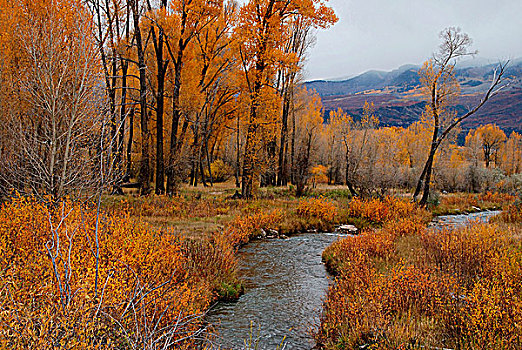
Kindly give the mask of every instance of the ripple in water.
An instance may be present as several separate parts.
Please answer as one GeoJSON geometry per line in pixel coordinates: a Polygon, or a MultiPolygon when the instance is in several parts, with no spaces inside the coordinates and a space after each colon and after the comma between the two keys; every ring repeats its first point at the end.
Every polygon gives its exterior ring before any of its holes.
{"type": "Polygon", "coordinates": [[[207,316],[208,323],[215,325],[218,336],[214,343],[222,349],[244,349],[244,340],[252,333],[254,337],[259,336],[258,350],[274,350],[285,338],[286,349],[311,349],[315,345],[311,333],[318,326],[324,298],[329,284],[329,277],[321,260],[321,255],[324,249],[338,238],[337,234],[300,234],[285,240],[267,240],[251,242],[239,252],[240,267],[239,272],[245,286],[245,294],[236,302],[218,304],[207,316]]]}

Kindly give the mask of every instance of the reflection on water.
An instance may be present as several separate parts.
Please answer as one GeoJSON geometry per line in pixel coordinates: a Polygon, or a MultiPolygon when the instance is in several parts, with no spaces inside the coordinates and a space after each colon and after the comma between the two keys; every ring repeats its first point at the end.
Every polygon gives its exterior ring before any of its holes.
{"type": "Polygon", "coordinates": [[[265,349],[274,350],[284,340],[287,349],[310,349],[315,345],[310,332],[318,325],[323,301],[328,287],[329,277],[321,261],[322,251],[339,237],[334,234],[315,234],[300,234],[285,240],[281,239],[257,241],[250,243],[239,252],[240,268],[239,272],[245,286],[245,294],[236,302],[218,304],[206,319],[215,326],[219,337],[215,342],[224,349],[243,349],[245,340],[249,337],[251,322],[253,322],[253,336],[259,335],[259,350],[265,349]]]}

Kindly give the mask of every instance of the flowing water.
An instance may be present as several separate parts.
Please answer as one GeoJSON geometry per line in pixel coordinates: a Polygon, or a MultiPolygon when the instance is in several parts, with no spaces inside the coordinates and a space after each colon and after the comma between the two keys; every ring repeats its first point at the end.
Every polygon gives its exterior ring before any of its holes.
{"type": "Polygon", "coordinates": [[[237,302],[221,303],[211,311],[207,319],[212,324],[216,326],[219,337],[215,343],[225,349],[244,349],[244,339],[251,335],[259,338],[257,349],[275,350],[285,337],[286,349],[310,349],[315,345],[310,332],[318,325],[323,301],[329,284],[329,277],[321,260],[321,255],[324,249],[338,238],[338,234],[309,233],[293,236],[288,239],[280,239],[253,241],[239,251],[240,268],[239,273],[245,287],[245,293],[237,302]]]}
{"type": "MultiPolygon", "coordinates": [[[[308,233],[294,236],[288,239],[263,240],[251,242],[239,252],[239,274],[245,285],[245,293],[237,302],[219,303],[209,314],[206,321],[215,326],[218,336],[215,340],[216,349],[245,349],[245,340],[251,337],[258,339],[256,350],[274,350],[284,342],[286,349],[296,349],[309,350],[315,346],[311,333],[318,327],[322,304],[330,281],[330,277],[321,261],[321,255],[324,249],[337,239],[341,235],[324,233],[308,233]]],[[[431,226],[436,228],[461,226],[476,220],[484,222],[499,212],[481,212],[464,215],[452,215],[436,217],[431,226]]]]}
{"type": "Polygon", "coordinates": [[[470,222],[488,222],[491,217],[500,213],[500,211],[482,211],[484,212],[479,212],[468,214],[451,215],[439,216],[433,219],[432,223],[430,225],[431,227],[440,228],[454,228],[465,225],[470,222]]]}

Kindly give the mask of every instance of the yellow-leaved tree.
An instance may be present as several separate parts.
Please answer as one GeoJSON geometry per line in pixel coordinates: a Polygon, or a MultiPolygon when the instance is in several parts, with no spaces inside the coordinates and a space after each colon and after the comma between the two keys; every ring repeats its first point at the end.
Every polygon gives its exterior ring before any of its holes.
{"type": "Polygon", "coordinates": [[[466,145],[474,143],[478,144],[482,149],[486,168],[489,168],[492,158],[494,161],[496,166],[498,165],[501,145],[502,146],[507,138],[504,132],[496,124],[488,124],[479,127],[475,130],[470,130],[466,138],[466,145]]]}
{"type": "Polygon", "coordinates": [[[244,198],[251,198],[253,194],[254,179],[258,171],[258,162],[257,155],[259,139],[258,132],[264,125],[273,123],[268,113],[279,116],[280,101],[273,95],[277,94],[272,87],[277,68],[286,65],[295,65],[296,61],[295,53],[284,51],[284,34],[288,26],[294,23],[294,19],[300,17],[308,21],[312,27],[325,28],[334,23],[337,19],[332,9],[325,5],[325,1],[319,0],[289,0],[285,1],[269,0],[251,0],[240,8],[239,22],[236,33],[239,53],[243,71],[244,84],[247,88],[249,110],[247,122],[247,130],[242,171],[242,194],[244,198]],[[268,122],[264,119],[268,117],[268,122]]]}

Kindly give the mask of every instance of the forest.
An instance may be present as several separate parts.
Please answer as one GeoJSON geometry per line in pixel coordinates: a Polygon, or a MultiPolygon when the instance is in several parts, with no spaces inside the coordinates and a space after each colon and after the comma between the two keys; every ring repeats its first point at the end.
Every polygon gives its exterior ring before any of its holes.
{"type": "MultiPolygon", "coordinates": [[[[509,61],[502,61],[489,79],[490,85],[463,114],[452,107],[463,96],[454,69],[460,59],[474,55],[471,38],[458,27],[448,27],[440,32],[440,45],[418,71],[426,106],[417,121],[406,127],[382,126],[373,103],[365,102],[358,117],[337,109],[326,115],[318,92],[306,88],[303,68],[318,31],[330,29],[339,19],[325,0],[84,0],[16,1],[0,0],[0,315],[0,349],[224,349],[215,338],[219,331],[205,319],[216,303],[237,300],[246,290],[240,272],[242,247],[257,239],[280,239],[306,232],[334,232],[340,225],[353,224],[360,234],[340,237],[323,251],[322,259],[334,282],[326,292],[318,326],[311,337],[319,349],[409,349],[434,348],[469,349],[516,349],[522,347],[522,240],[522,135],[486,122],[459,139],[461,124],[502,91],[510,90],[509,61]],[[489,223],[470,223],[462,228],[435,230],[428,227],[434,216],[484,211],[498,210],[489,223]]],[[[245,341],[245,350],[259,347],[245,341]]]]}

